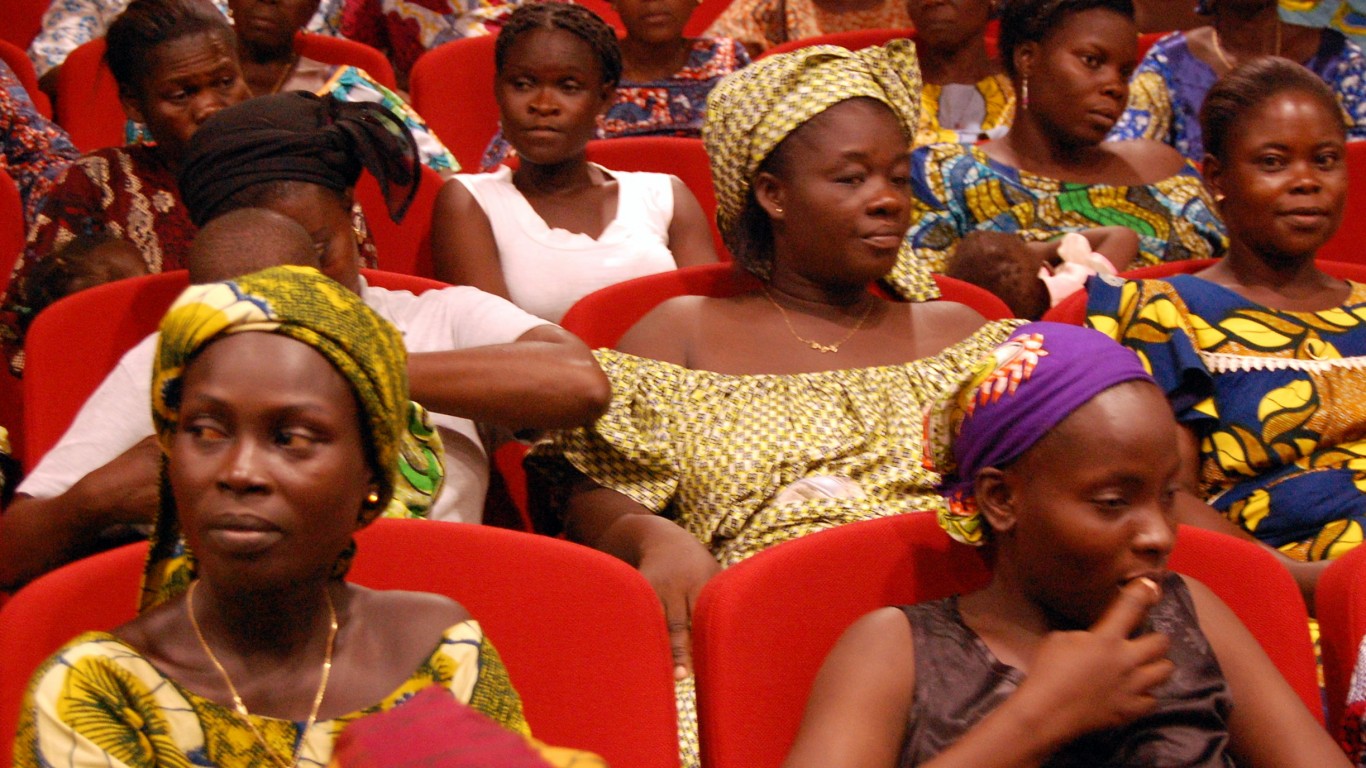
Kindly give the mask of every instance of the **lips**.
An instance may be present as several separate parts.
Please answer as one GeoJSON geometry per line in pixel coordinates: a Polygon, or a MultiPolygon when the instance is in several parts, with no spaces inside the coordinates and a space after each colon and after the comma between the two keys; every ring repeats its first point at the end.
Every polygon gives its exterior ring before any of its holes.
{"type": "Polygon", "coordinates": [[[902,242],[904,233],[896,232],[880,232],[861,236],[862,241],[877,249],[898,249],[902,242]]]}
{"type": "Polygon", "coordinates": [[[1278,216],[1296,229],[1317,229],[1325,225],[1331,219],[1328,209],[1308,207],[1302,207],[1279,212],[1278,216]]]}
{"type": "Polygon", "coordinates": [[[265,519],[252,515],[231,514],[215,519],[204,529],[203,536],[210,545],[226,554],[238,556],[248,556],[261,553],[282,539],[283,533],[277,526],[265,519]]]}

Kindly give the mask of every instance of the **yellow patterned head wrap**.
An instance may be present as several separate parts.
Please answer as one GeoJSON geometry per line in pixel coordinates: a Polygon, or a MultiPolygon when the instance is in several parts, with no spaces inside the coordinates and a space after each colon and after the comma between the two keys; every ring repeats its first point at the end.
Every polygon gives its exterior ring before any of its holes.
{"type": "MultiPolygon", "coordinates": [[[[717,224],[728,248],[739,257],[743,210],[751,201],[751,185],[761,165],[786,137],[817,115],[838,103],[855,98],[872,98],[888,106],[897,117],[909,148],[917,129],[922,84],[914,46],[909,40],[893,40],[885,45],[853,51],[830,45],[813,46],[759,60],[725,77],[710,93],[702,135],[709,156],[717,201],[717,224]]],[[[939,295],[927,271],[912,299],[931,299],[939,295]]],[[[899,262],[912,263],[907,242],[903,244],[899,262]]]]}
{"type": "MultiPolygon", "coordinates": [[[[399,331],[368,307],[357,294],[308,267],[278,266],[230,281],[189,286],[163,317],[152,379],[152,417],[163,453],[168,455],[179,424],[179,410],[185,371],[198,353],[222,336],[246,332],[278,333],[301,342],[321,353],[349,383],[363,412],[364,440],[375,463],[380,502],[362,508],[363,522],[368,523],[383,511],[386,516],[423,516],[439,491],[444,475],[440,437],[431,427],[424,409],[408,400],[407,353],[399,331]]],[[[181,592],[194,576],[194,563],[181,538],[176,509],[163,473],[162,501],[144,583],[143,610],[181,592]]],[[[349,563],[349,552],[339,565],[341,574],[349,563]]]]}

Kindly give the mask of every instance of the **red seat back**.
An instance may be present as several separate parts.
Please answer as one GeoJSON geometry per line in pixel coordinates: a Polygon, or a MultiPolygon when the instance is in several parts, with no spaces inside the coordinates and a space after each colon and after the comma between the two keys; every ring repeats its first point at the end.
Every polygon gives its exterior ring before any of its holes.
{"type": "Polygon", "coordinates": [[[23,49],[0,36],[0,60],[7,64],[30,97],[39,113],[50,119],[52,115],[52,105],[47,95],[39,89],[37,76],[33,65],[23,49]]]}
{"type": "Polygon", "coordinates": [[[104,38],[97,38],[79,46],[70,53],[58,71],[55,110],[56,120],[68,131],[75,146],[83,152],[89,152],[100,148],[124,145],[127,119],[120,102],[117,84],[103,59],[106,45],[104,38]]]}
{"type": "MultiPolygon", "coordinates": [[[[795,738],[816,672],[841,633],[861,615],[882,606],[916,603],[976,589],[989,581],[988,567],[979,550],[953,542],[938,526],[934,514],[915,513],[850,524],[778,545],[714,576],[699,597],[692,621],[703,764],[715,768],[766,768],[779,766],[795,738]]],[[[1306,612],[1293,580],[1273,556],[1254,544],[1207,531],[1182,526],[1170,567],[1204,582],[1230,606],[1261,643],[1308,706],[1321,719],[1306,612]]]]}
{"type": "Polygon", "coordinates": [[[42,29],[42,17],[52,0],[7,0],[3,16],[0,16],[0,38],[22,50],[26,50],[32,41],[42,29]]]}
{"type": "Polygon", "coordinates": [[[377,247],[379,268],[384,271],[431,278],[434,274],[431,252],[430,233],[434,202],[444,182],[440,174],[423,165],[417,195],[400,224],[389,218],[383,196],[374,177],[369,172],[363,173],[354,194],[366,213],[366,222],[377,247]]]}
{"type": "Polygon", "coordinates": [[[413,66],[409,81],[413,106],[468,172],[477,171],[483,151],[498,129],[499,113],[494,94],[494,44],[496,37],[490,35],[453,40],[425,52],[413,66]]]}
{"type": "Polygon", "coordinates": [[[365,44],[340,37],[300,32],[295,36],[294,49],[300,56],[333,65],[342,66],[353,66],[363,70],[377,82],[391,90],[397,90],[397,83],[392,66],[383,53],[365,44]]]}
{"type": "MultiPolygon", "coordinates": [[[[450,596],[466,606],[495,644],[521,697],[534,734],[548,743],[592,750],[614,765],[665,768],[677,767],[676,720],[668,640],[659,601],[641,574],[616,558],[568,542],[482,526],[407,520],[379,520],[358,535],[358,554],[348,578],[370,588],[424,591],[450,596]]],[[[24,688],[35,666],[80,631],[110,629],[133,618],[146,545],[133,545],[83,560],[40,578],[16,594],[0,613],[0,745],[8,754],[24,688]]]]}
{"type": "Polygon", "coordinates": [[[1340,226],[1332,238],[1319,250],[1317,257],[1322,260],[1360,264],[1366,264],[1366,208],[1366,142],[1347,142],[1346,147],[1346,163],[1348,174],[1347,197],[1340,226]]]}
{"type": "Polygon", "coordinates": [[[1358,546],[1332,563],[1320,577],[1315,594],[1316,614],[1320,624],[1321,650],[1329,724],[1333,729],[1341,725],[1351,679],[1358,657],[1358,650],[1366,633],[1366,547],[1358,546]]]}

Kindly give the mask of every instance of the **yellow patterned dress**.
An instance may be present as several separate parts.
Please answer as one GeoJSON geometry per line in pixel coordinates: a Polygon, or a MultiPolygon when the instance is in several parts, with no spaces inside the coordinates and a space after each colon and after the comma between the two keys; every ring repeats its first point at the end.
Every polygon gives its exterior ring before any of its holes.
{"type": "Polygon", "coordinates": [[[1226,288],[1189,274],[1162,281],[1091,280],[1088,323],[1137,351],[1169,398],[1180,421],[1200,437],[1200,482],[1208,503],[1261,540],[1300,561],[1333,559],[1361,543],[1366,510],[1366,285],[1353,283],[1346,303],[1320,312],[1291,312],[1263,307],[1226,288]]]}
{"type": "Polygon", "coordinates": [[[1206,258],[1222,255],[1226,247],[1226,232],[1196,169],[1188,164],[1182,172],[1149,185],[1122,186],[1065,182],[1033,174],[992,160],[979,148],[953,144],[938,144],[915,149],[911,161],[913,193],[910,239],[916,264],[899,264],[887,281],[898,293],[916,273],[916,265],[941,273],[961,237],[978,230],[1016,233],[1028,241],[1046,241],[1068,232],[1103,226],[1126,226],[1139,234],[1140,250],[1133,268],[1169,261],[1206,258]]]}
{"type": "Polygon", "coordinates": [[[703,37],[729,37],[738,40],[752,51],[762,52],[781,43],[834,33],[870,29],[903,29],[913,26],[905,2],[886,0],[871,8],[856,11],[834,12],[824,9],[811,0],[733,0],[703,33],[703,37]]]}
{"type": "MultiPolygon", "coordinates": [[[[117,768],[168,768],[178,766],[215,766],[219,768],[254,768],[276,764],[236,711],[194,694],[162,675],[149,661],[111,634],[91,631],[72,640],[37,670],[28,690],[15,744],[14,764],[20,768],[98,766],[117,768]]],[[[304,735],[301,723],[252,715],[252,721],[277,754],[292,755],[301,740],[299,766],[327,766],[336,738],[347,724],[365,715],[393,709],[424,688],[442,685],[462,701],[510,730],[530,738],[520,700],[497,653],[474,620],[450,626],[431,655],[400,688],[374,706],[327,721],[319,721],[304,735]]],[[[583,753],[545,747],[531,742],[554,765],[602,766],[602,762],[583,753]]]]}
{"type": "Polygon", "coordinates": [[[995,73],[973,84],[924,84],[921,92],[920,121],[914,142],[916,146],[944,143],[973,144],[980,140],[1000,137],[1010,128],[1015,112],[1015,93],[1009,78],[1003,73],[995,73]]]}

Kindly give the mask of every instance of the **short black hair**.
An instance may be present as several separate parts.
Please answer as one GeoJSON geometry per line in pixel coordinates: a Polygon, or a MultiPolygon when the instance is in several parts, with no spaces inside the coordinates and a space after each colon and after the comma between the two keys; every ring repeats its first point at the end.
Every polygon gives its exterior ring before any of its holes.
{"type": "Polygon", "coordinates": [[[225,16],[206,0],[133,0],[110,25],[106,34],[106,50],[104,58],[122,94],[136,96],[142,95],[143,80],[150,68],[150,58],[157,46],[188,36],[208,32],[219,35],[236,54],[236,37],[225,16]]]}
{"type": "Polygon", "coordinates": [[[1024,42],[1040,42],[1069,16],[1097,8],[1112,11],[1132,20],[1135,12],[1133,0],[1005,0],[1001,15],[998,45],[1001,63],[1007,74],[1013,79],[1017,79],[1014,63],[1014,52],[1024,42]]]}
{"type": "Polygon", "coordinates": [[[622,60],[615,30],[600,17],[585,7],[573,3],[552,1],[527,3],[516,8],[505,21],[495,43],[495,72],[501,75],[510,49],[523,34],[537,30],[562,30],[575,35],[588,44],[600,61],[603,83],[614,87],[619,83],[622,73],[622,60]]]}
{"type": "MultiPolygon", "coordinates": [[[[1332,90],[1320,77],[1299,64],[1281,57],[1263,56],[1244,62],[1220,78],[1207,94],[1200,111],[1200,123],[1205,153],[1225,162],[1231,135],[1245,119],[1248,112],[1276,95],[1287,92],[1300,92],[1315,97],[1329,112],[1342,117],[1342,108],[1332,90]]],[[[1346,132],[1345,118],[1337,122],[1344,137],[1346,132]]]]}

